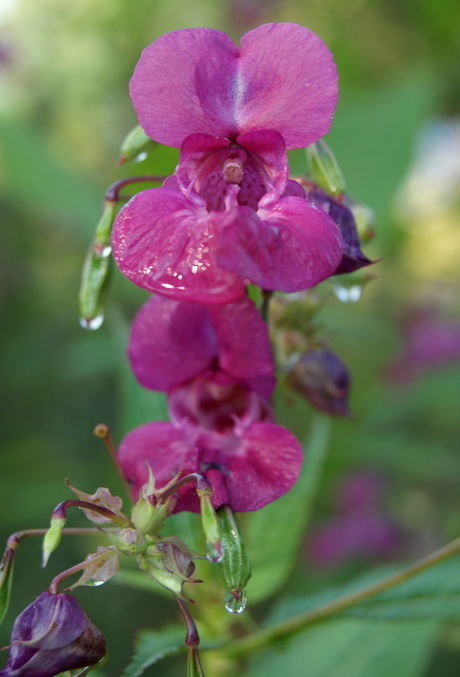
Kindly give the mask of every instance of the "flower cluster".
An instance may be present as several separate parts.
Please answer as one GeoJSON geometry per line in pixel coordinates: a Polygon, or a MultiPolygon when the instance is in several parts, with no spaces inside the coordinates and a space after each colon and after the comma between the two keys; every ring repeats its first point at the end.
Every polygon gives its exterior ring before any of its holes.
{"type": "Polygon", "coordinates": [[[142,191],[127,204],[115,221],[113,240],[114,257],[122,272],[139,286],[177,299],[209,303],[228,303],[243,296],[248,281],[267,290],[292,292],[310,288],[336,272],[344,252],[341,231],[329,214],[309,200],[301,184],[290,180],[286,150],[310,145],[328,132],[337,101],[337,76],[331,53],[315,34],[297,24],[266,24],[244,35],[238,49],[224,32],[207,29],[180,30],[164,35],[144,50],[131,81],[131,96],[142,128],[157,142],[180,148],[180,162],[174,176],[167,179],[163,187],[142,191]]]}
{"type": "MultiPolygon", "coordinates": [[[[330,195],[311,182],[290,180],[287,150],[311,145],[328,132],[337,101],[337,72],[328,48],[314,33],[294,23],[266,24],[244,35],[238,48],[223,32],[204,28],[175,31],[161,37],[143,51],[130,84],[131,97],[143,131],[155,142],[180,148],[180,159],[174,175],[167,178],[161,187],[140,191],[122,208],[114,222],[112,237],[113,256],[122,273],[137,285],[155,293],[133,322],[129,353],[135,376],[144,387],[167,393],[171,422],[153,422],[130,432],[120,444],[119,459],[136,496],[151,468],[160,487],[173,477],[202,472],[211,481],[213,506],[227,505],[237,511],[257,510],[285,493],[295,483],[301,467],[301,447],[289,431],[275,424],[269,400],[275,384],[274,368],[266,325],[245,293],[248,283],[269,291],[295,292],[308,289],[336,273],[350,272],[370,263],[360,250],[356,222],[342,195],[330,195]]],[[[188,485],[179,490],[176,510],[200,511],[198,497],[188,485]]]]}

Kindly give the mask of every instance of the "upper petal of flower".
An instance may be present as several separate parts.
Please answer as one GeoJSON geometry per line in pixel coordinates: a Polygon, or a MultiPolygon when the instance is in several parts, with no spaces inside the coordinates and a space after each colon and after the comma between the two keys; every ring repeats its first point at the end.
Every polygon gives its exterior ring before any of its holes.
{"type": "Polygon", "coordinates": [[[342,257],[343,243],[339,229],[326,213],[310,204],[305,199],[298,197],[283,197],[278,201],[260,209],[256,214],[245,207],[239,207],[233,211],[234,218],[224,225],[219,236],[220,244],[217,261],[221,266],[264,289],[292,292],[308,289],[334,274],[342,257]]]}
{"type": "Polygon", "coordinates": [[[244,286],[236,275],[220,268],[215,263],[216,238],[213,217],[205,210],[203,201],[197,196],[195,203],[177,191],[165,188],[155,188],[141,191],[131,199],[120,212],[115,220],[112,238],[114,258],[122,273],[136,284],[148,290],[177,298],[205,303],[224,303],[235,300],[244,294],[244,286]]]}
{"type": "Polygon", "coordinates": [[[244,35],[239,50],[228,35],[216,30],[202,28],[179,30],[162,36],[143,51],[130,84],[131,96],[141,125],[149,136],[158,142],[177,147],[191,134],[203,133],[234,140],[239,134],[259,130],[273,130],[281,133],[288,149],[307,146],[328,132],[337,101],[337,75],[330,51],[318,36],[302,26],[292,23],[271,23],[259,27],[244,35]]]}

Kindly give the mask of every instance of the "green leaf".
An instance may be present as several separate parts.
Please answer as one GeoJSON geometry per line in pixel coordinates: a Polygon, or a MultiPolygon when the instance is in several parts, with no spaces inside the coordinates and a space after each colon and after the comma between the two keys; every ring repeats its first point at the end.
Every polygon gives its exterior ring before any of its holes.
{"type": "Polygon", "coordinates": [[[312,432],[306,447],[306,454],[300,477],[297,483],[289,493],[258,511],[247,515],[243,527],[253,567],[253,576],[248,586],[248,602],[259,602],[273,594],[287,579],[301,539],[309,519],[312,505],[320,478],[327,447],[330,423],[328,418],[318,415],[314,420],[312,432]]]}
{"type": "Polygon", "coordinates": [[[289,642],[282,651],[269,650],[263,657],[254,659],[251,663],[247,673],[254,677],[268,677],[283,674],[293,677],[386,677],[418,677],[423,674],[437,633],[437,624],[429,621],[391,623],[381,622],[371,624],[365,620],[346,619],[312,627],[289,642]]]}
{"type": "Polygon", "coordinates": [[[0,624],[1,624],[7,612],[11,593],[14,566],[13,565],[14,551],[7,548],[5,551],[0,567],[0,624]]]}
{"type": "Polygon", "coordinates": [[[137,677],[143,674],[144,670],[163,658],[173,655],[185,650],[184,640],[185,638],[185,631],[183,627],[179,626],[171,626],[160,631],[152,630],[141,631],[138,635],[135,644],[134,654],[132,660],[123,673],[123,677],[137,677]]]}

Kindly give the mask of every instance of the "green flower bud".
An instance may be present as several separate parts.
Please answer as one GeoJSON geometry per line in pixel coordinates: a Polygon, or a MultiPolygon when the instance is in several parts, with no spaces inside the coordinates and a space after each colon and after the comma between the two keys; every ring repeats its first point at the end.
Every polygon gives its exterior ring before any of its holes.
{"type": "Polygon", "coordinates": [[[147,136],[139,124],[130,131],[121,144],[121,155],[118,164],[122,164],[128,161],[137,160],[139,161],[145,158],[145,156],[157,143],[147,136]]]}
{"type": "Polygon", "coordinates": [[[50,527],[44,536],[42,552],[42,566],[45,567],[51,554],[58,546],[60,542],[62,534],[62,530],[66,524],[66,519],[57,517],[58,518],[52,518],[50,527]]]}
{"type": "Polygon", "coordinates": [[[324,190],[333,196],[339,195],[345,193],[345,181],[336,159],[331,150],[321,138],[320,140],[309,146],[306,150],[311,172],[313,176],[315,183],[324,190]]]}
{"type": "Polygon", "coordinates": [[[240,532],[236,517],[230,507],[225,505],[218,509],[217,513],[220,529],[222,535],[223,557],[220,567],[225,587],[224,601],[226,609],[231,613],[240,613],[246,608],[246,586],[251,576],[251,564],[243,537],[240,532]]]}
{"type": "Polygon", "coordinates": [[[80,323],[83,328],[91,330],[97,329],[102,325],[104,314],[104,307],[107,296],[112,265],[111,248],[111,232],[116,213],[116,203],[110,200],[106,200],[101,218],[97,225],[94,240],[87,254],[82,273],[82,278],[79,297],[80,311],[80,323]]]}
{"type": "Polygon", "coordinates": [[[196,491],[200,497],[201,513],[201,518],[206,540],[207,557],[209,561],[221,563],[224,555],[221,540],[221,535],[218,518],[211,501],[210,490],[204,492],[196,491]]]}

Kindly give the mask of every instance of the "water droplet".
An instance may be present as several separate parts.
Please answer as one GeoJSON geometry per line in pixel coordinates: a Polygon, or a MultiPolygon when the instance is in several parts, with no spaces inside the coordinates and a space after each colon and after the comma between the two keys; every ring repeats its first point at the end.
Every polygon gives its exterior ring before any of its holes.
{"type": "Polygon", "coordinates": [[[89,318],[81,317],[79,320],[81,327],[86,330],[93,331],[99,329],[103,323],[104,319],[104,314],[102,313],[93,318],[89,318]]]}
{"type": "Polygon", "coordinates": [[[224,552],[221,543],[208,543],[206,544],[207,558],[210,562],[217,563],[221,563],[224,556],[224,552]]]}
{"type": "Polygon", "coordinates": [[[224,601],[226,610],[230,613],[234,613],[238,614],[242,613],[245,609],[247,604],[247,600],[246,589],[244,588],[240,590],[225,591],[224,596],[224,601]]]}
{"type": "Polygon", "coordinates": [[[345,286],[341,284],[335,283],[333,287],[334,292],[339,301],[343,303],[355,303],[359,301],[362,295],[362,285],[356,284],[349,286],[345,286]]]}
{"type": "Polygon", "coordinates": [[[140,153],[134,158],[134,161],[139,163],[143,161],[147,158],[147,152],[144,151],[140,153]]]}
{"type": "Polygon", "coordinates": [[[106,581],[104,580],[97,580],[91,579],[87,581],[84,584],[85,587],[99,587],[103,585],[106,581]]]}

